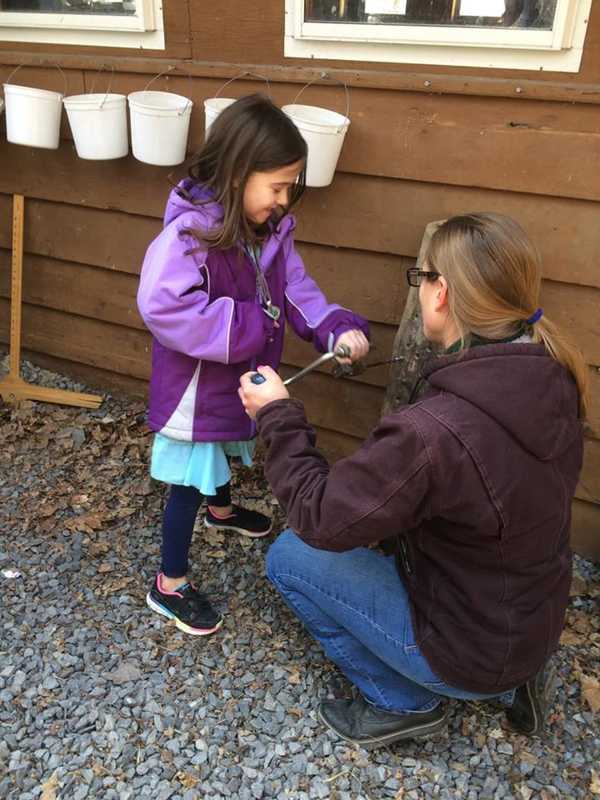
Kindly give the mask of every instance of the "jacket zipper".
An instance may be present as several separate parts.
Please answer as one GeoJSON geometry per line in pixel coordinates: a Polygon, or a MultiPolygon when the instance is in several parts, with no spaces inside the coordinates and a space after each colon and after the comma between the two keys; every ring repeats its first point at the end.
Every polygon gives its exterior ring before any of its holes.
{"type": "Polygon", "coordinates": [[[407,575],[412,575],[413,570],[410,564],[408,553],[408,549],[404,537],[399,537],[399,553],[400,559],[402,563],[403,568],[407,575]]]}

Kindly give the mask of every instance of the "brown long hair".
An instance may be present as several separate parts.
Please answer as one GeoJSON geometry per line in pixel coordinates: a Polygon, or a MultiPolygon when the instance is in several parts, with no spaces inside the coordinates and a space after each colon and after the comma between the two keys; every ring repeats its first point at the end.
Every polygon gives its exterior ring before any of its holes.
{"type": "MultiPolygon", "coordinates": [[[[243,197],[247,181],[252,173],[272,171],[299,161],[306,162],[307,145],[291,119],[266,96],[253,94],[241,98],[223,110],[211,126],[208,138],[189,170],[190,179],[209,190],[213,200],[222,205],[224,214],[222,225],[213,231],[190,231],[201,241],[213,248],[227,249],[243,241],[252,242],[257,236],[257,231],[244,216],[243,197]]],[[[280,210],[282,216],[300,199],[305,187],[305,165],[291,190],[288,205],[280,210]]]]}
{"type": "Polygon", "coordinates": [[[534,324],[527,327],[526,323],[538,309],[542,275],[540,258],[536,248],[518,223],[510,217],[494,213],[472,213],[449,218],[437,230],[432,237],[426,258],[430,268],[439,271],[448,283],[448,300],[450,312],[460,334],[462,348],[468,343],[471,333],[492,341],[516,336],[525,325],[534,343],[543,343],[549,354],[559,362],[572,374],[579,390],[580,416],[584,418],[587,409],[589,374],[581,352],[544,313],[534,324]]]}

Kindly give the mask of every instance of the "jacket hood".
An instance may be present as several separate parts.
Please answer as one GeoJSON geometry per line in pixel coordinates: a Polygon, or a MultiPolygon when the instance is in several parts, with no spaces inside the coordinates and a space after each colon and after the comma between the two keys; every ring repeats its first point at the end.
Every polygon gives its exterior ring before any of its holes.
{"type": "MultiPolygon", "coordinates": [[[[222,222],[224,214],[222,205],[214,200],[211,192],[203,186],[196,183],[191,178],[185,178],[171,192],[167,201],[164,218],[164,226],[186,214],[192,213],[194,217],[194,225],[207,230],[211,230],[222,222]]],[[[295,217],[288,213],[283,216],[272,228],[260,259],[263,269],[268,269],[274,257],[289,235],[296,227],[295,217]]],[[[189,226],[189,220],[185,226],[189,226]]]]}
{"type": "Polygon", "coordinates": [[[223,210],[221,205],[212,199],[212,194],[205,188],[197,184],[191,178],[185,178],[170,193],[167,202],[164,217],[165,226],[183,214],[192,212],[204,218],[207,228],[212,228],[223,220],[223,210]]]}
{"type": "Polygon", "coordinates": [[[432,387],[459,397],[477,407],[501,425],[529,452],[542,461],[552,460],[561,454],[581,433],[581,423],[578,417],[578,397],[576,385],[568,371],[546,352],[544,345],[507,343],[477,346],[461,353],[443,356],[427,364],[423,375],[432,387]]]}

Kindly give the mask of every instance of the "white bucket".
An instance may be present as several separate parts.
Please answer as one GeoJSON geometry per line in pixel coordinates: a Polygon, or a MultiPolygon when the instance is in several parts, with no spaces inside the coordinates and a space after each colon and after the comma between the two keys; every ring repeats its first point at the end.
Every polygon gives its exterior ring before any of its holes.
{"type": "Polygon", "coordinates": [[[173,93],[154,91],[141,91],[128,94],[131,124],[132,150],[136,159],[145,163],[161,166],[170,166],[182,163],[185,159],[191,112],[193,104],[190,99],[173,93]]]}
{"type": "Polygon", "coordinates": [[[306,185],[312,187],[322,187],[331,184],[344,139],[350,123],[349,117],[330,110],[314,106],[292,104],[281,107],[283,111],[291,118],[307,143],[308,147],[306,185]]]}
{"type": "Polygon", "coordinates": [[[204,102],[205,116],[205,139],[207,138],[210,127],[221,112],[230,105],[235,102],[235,98],[212,97],[207,99],[204,102]]]}
{"type": "Polygon", "coordinates": [[[63,102],[66,110],[74,140],[77,154],[80,158],[93,160],[116,159],[126,156],[128,152],[126,101],[125,95],[99,93],[69,96],[64,98],[63,102]]]}
{"type": "Polygon", "coordinates": [[[12,84],[4,84],[4,91],[6,106],[6,117],[7,139],[11,143],[49,149],[57,149],[59,145],[61,111],[62,113],[62,94],[56,92],[12,84]]]}

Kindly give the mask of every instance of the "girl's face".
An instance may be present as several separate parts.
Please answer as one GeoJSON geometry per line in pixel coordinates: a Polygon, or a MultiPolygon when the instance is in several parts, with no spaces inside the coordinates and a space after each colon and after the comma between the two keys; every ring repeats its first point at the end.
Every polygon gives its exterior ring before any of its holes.
{"type": "Polygon", "coordinates": [[[265,223],[278,206],[287,206],[291,187],[295,184],[304,165],[302,160],[289,165],[266,172],[251,172],[245,187],[243,199],[243,207],[246,218],[251,222],[260,225],[265,223]]]}

